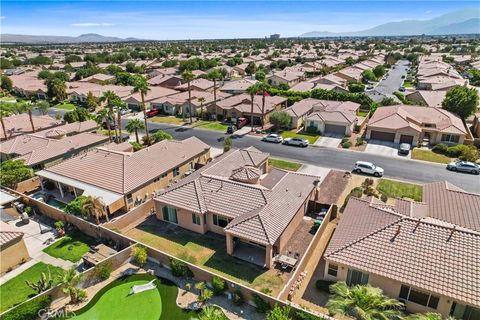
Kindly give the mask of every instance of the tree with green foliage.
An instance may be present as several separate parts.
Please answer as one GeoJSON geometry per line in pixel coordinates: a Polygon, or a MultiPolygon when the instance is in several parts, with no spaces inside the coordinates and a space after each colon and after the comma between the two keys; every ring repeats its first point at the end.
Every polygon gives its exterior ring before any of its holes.
{"type": "Polygon", "coordinates": [[[25,281],[28,286],[34,290],[38,294],[39,294],[52,288],[54,280],[52,279],[50,271],[48,267],[48,277],[45,272],[41,272],[40,279],[36,282],[25,281]]]}
{"type": "Polygon", "coordinates": [[[75,199],[71,201],[64,207],[63,211],[69,214],[77,216],[84,216],[83,205],[87,198],[87,196],[81,195],[75,198],[75,199]]]}
{"type": "Polygon", "coordinates": [[[256,72],[257,68],[255,63],[254,61],[250,61],[245,69],[245,72],[246,74],[251,76],[252,75],[256,72]]]}
{"type": "Polygon", "coordinates": [[[16,184],[20,182],[33,177],[33,170],[26,165],[24,160],[8,160],[0,163],[0,185],[5,186],[11,188],[15,188],[16,184]]]}
{"type": "Polygon", "coordinates": [[[361,73],[362,79],[363,82],[366,83],[370,81],[375,81],[377,78],[374,73],[373,71],[366,69],[368,70],[365,70],[361,73]]]}
{"type": "Polygon", "coordinates": [[[13,84],[12,80],[7,76],[5,75],[1,75],[0,82],[1,80],[1,89],[9,92],[10,91],[12,90],[13,84]]]}
{"type": "Polygon", "coordinates": [[[475,88],[471,88],[460,86],[456,86],[448,90],[444,100],[443,99],[442,105],[443,109],[451,112],[457,115],[462,119],[466,119],[476,111],[478,107],[479,101],[477,90],[475,88]]]}
{"type": "Polygon", "coordinates": [[[200,103],[200,116],[199,114],[200,119],[203,119],[203,114],[204,102],[206,101],[205,97],[200,97],[196,100],[200,103]]]}
{"type": "Polygon", "coordinates": [[[151,135],[151,136],[154,141],[155,142],[159,142],[165,140],[170,140],[174,137],[168,133],[164,131],[160,130],[151,135]]]}
{"type": "Polygon", "coordinates": [[[274,111],[270,116],[270,117],[269,121],[278,129],[284,129],[289,127],[291,123],[291,118],[289,114],[283,111],[274,111]]]}
{"type": "Polygon", "coordinates": [[[202,310],[196,319],[197,320],[227,320],[226,316],[225,316],[221,310],[221,309],[211,306],[207,306],[202,309],[202,310]]]}
{"type": "MultiPolygon", "coordinates": [[[[191,101],[191,84],[190,86],[191,81],[195,78],[194,74],[190,71],[186,71],[182,73],[182,79],[187,82],[188,94],[188,108],[189,112],[190,124],[194,123],[193,122],[192,115],[193,113],[191,101]]],[[[182,108],[183,112],[182,111],[183,119],[185,119],[185,112],[184,108],[182,108]]]]}
{"type": "Polygon", "coordinates": [[[287,305],[281,307],[277,305],[275,305],[275,307],[267,313],[266,320],[290,320],[294,319],[290,316],[291,307],[287,305]]]}
{"type": "Polygon", "coordinates": [[[373,70],[374,75],[378,78],[383,77],[383,76],[385,73],[385,69],[383,65],[377,65],[373,70]]]}
{"type": "Polygon", "coordinates": [[[90,90],[87,95],[86,101],[85,105],[88,110],[91,111],[95,111],[98,105],[98,100],[93,94],[90,90]]]}
{"type": "Polygon", "coordinates": [[[22,101],[15,104],[15,110],[19,113],[24,113],[26,112],[28,114],[32,132],[35,132],[35,128],[33,119],[33,115],[32,112],[34,108],[34,105],[29,101],[22,101]]]}
{"type": "Polygon", "coordinates": [[[137,144],[138,143],[140,143],[138,135],[138,131],[141,130],[145,130],[145,126],[144,125],[140,119],[132,119],[128,121],[128,122],[125,129],[129,132],[131,133],[134,132],[135,134],[137,144]]]}
{"type": "Polygon", "coordinates": [[[100,224],[100,217],[105,216],[108,223],[109,220],[108,215],[109,214],[105,212],[105,205],[101,198],[102,197],[91,196],[91,195],[86,198],[84,202],[83,201],[82,209],[85,214],[90,217],[95,217],[96,223],[97,225],[100,224]]]}
{"type": "Polygon", "coordinates": [[[215,109],[215,119],[218,113],[217,106],[217,80],[219,80],[222,78],[222,74],[221,73],[218,69],[214,69],[214,70],[207,74],[207,78],[212,81],[213,81],[214,85],[214,101],[213,101],[215,109]]]}
{"type": "Polygon", "coordinates": [[[403,303],[397,300],[386,297],[383,293],[381,289],[373,287],[369,285],[357,285],[350,287],[344,282],[338,282],[330,286],[331,295],[329,300],[326,305],[330,313],[334,315],[339,314],[351,317],[355,319],[362,320],[389,319],[399,319],[402,315],[401,308],[403,307],[403,303]]]}
{"type": "Polygon", "coordinates": [[[254,115],[253,117],[254,111],[254,98],[258,91],[258,83],[257,83],[253,85],[252,85],[246,89],[246,93],[250,95],[251,110],[250,115],[250,120],[251,132],[253,132],[254,124],[254,115]]]}
{"type": "Polygon", "coordinates": [[[66,85],[64,81],[60,79],[56,78],[52,78],[54,79],[47,79],[46,81],[47,91],[47,95],[52,99],[56,99],[57,101],[61,101],[66,99],[67,97],[66,89],[66,85]]]}
{"type": "Polygon", "coordinates": [[[255,79],[259,81],[265,81],[266,79],[266,75],[264,71],[263,71],[260,70],[255,73],[255,79]]]}
{"type": "MultiPolygon", "coordinates": [[[[106,110],[106,118],[113,120],[114,129],[114,133],[116,137],[115,141],[120,143],[121,129],[121,114],[119,108],[121,108],[124,104],[120,97],[112,90],[107,90],[109,91],[104,92],[100,100],[101,103],[105,102],[104,110],[106,110]],[[117,121],[115,120],[114,109],[117,108],[117,121]],[[118,127],[119,131],[118,136],[116,127],[118,127]]],[[[111,126],[110,125],[109,121],[107,121],[107,127],[111,126]]],[[[111,130],[111,128],[108,129],[111,130]]]]}
{"type": "Polygon", "coordinates": [[[264,121],[265,117],[265,101],[267,94],[268,96],[268,91],[270,87],[266,82],[259,82],[256,84],[258,92],[262,95],[262,99],[261,118],[261,125],[263,130],[264,125],[265,125],[264,121]]]}
{"type": "Polygon", "coordinates": [[[147,95],[149,90],[150,90],[147,80],[142,76],[137,74],[136,79],[134,85],[133,91],[136,92],[140,92],[142,104],[143,113],[144,117],[145,131],[145,136],[146,134],[148,141],[149,139],[148,124],[147,119],[145,101],[145,95],[147,95]]]}
{"type": "Polygon", "coordinates": [[[79,291],[77,286],[83,278],[83,274],[79,273],[74,266],[67,270],[64,270],[62,275],[60,279],[60,284],[63,285],[62,291],[65,293],[70,295],[71,302],[74,303],[78,302],[79,298],[79,291]]]}
{"type": "Polygon", "coordinates": [[[225,138],[223,145],[224,152],[228,152],[232,147],[232,141],[231,137],[226,137],[228,138],[225,138]]]}
{"type": "Polygon", "coordinates": [[[345,63],[350,66],[354,64],[355,64],[355,59],[352,57],[350,56],[346,58],[345,63]]]}
{"type": "Polygon", "coordinates": [[[354,82],[350,82],[348,85],[348,88],[351,93],[361,93],[365,91],[365,85],[361,83],[354,82]]]}
{"type": "Polygon", "coordinates": [[[480,86],[480,70],[476,69],[472,69],[467,73],[469,73],[471,78],[470,79],[470,84],[474,86],[480,86]]]}
{"type": "Polygon", "coordinates": [[[138,245],[132,249],[132,258],[134,262],[141,266],[145,265],[148,259],[148,255],[147,250],[144,246],[138,245]]]}

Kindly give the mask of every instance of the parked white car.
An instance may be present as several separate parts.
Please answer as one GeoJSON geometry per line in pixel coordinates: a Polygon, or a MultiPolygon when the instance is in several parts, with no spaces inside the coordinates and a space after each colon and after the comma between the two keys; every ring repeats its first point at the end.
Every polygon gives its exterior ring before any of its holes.
{"type": "Polygon", "coordinates": [[[290,145],[302,147],[306,147],[309,145],[309,141],[307,139],[301,138],[285,138],[283,142],[284,145],[290,145]]]}
{"type": "Polygon", "coordinates": [[[274,143],[279,143],[283,142],[283,138],[280,135],[276,134],[270,134],[262,138],[262,141],[274,143]]]}
{"type": "Polygon", "coordinates": [[[357,173],[361,173],[373,175],[376,177],[382,177],[384,173],[384,169],[375,165],[376,164],[370,163],[372,162],[357,161],[355,164],[354,169],[353,171],[357,173]]]}

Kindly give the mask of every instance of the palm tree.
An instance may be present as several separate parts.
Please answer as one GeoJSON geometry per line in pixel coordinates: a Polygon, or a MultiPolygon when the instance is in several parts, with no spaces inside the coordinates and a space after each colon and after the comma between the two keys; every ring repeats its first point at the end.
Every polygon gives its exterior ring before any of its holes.
{"type": "Polygon", "coordinates": [[[147,119],[145,101],[145,97],[150,89],[148,85],[148,83],[144,77],[138,74],[134,83],[134,87],[133,91],[136,92],[140,92],[144,117],[145,128],[146,136],[146,141],[150,141],[148,130],[148,126],[147,119]]]}
{"type": "Polygon", "coordinates": [[[216,81],[220,79],[222,76],[222,75],[218,69],[214,69],[207,75],[209,79],[213,81],[214,85],[214,100],[215,114],[215,118],[216,118],[218,113],[217,106],[217,90],[216,81]]]}
{"type": "Polygon", "coordinates": [[[6,101],[0,101],[0,122],[2,127],[3,135],[4,133],[4,138],[7,139],[7,133],[4,121],[4,117],[6,117],[10,116],[13,112],[14,108],[14,104],[5,102],[6,101]]]}
{"type": "Polygon", "coordinates": [[[404,304],[397,300],[386,297],[380,288],[376,288],[369,285],[357,285],[350,287],[344,282],[338,282],[330,286],[330,290],[332,294],[326,306],[331,314],[340,314],[352,317],[359,320],[392,319],[400,318],[402,314],[400,310],[404,304]]]}
{"type": "Polygon", "coordinates": [[[222,311],[218,308],[216,308],[211,306],[208,306],[204,307],[196,320],[222,320],[226,319],[226,318],[222,311]]]}
{"type": "Polygon", "coordinates": [[[15,110],[16,108],[17,112],[22,113],[27,112],[29,116],[30,124],[31,124],[32,132],[35,132],[35,130],[32,113],[33,107],[34,107],[30,101],[25,101],[21,102],[18,102],[15,107],[15,110]]]}
{"type": "Polygon", "coordinates": [[[197,99],[200,104],[200,119],[203,119],[203,105],[206,100],[204,97],[200,97],[197,99]]]}
{"type": "Polygon", "coordinates": [[[131,133],[134,132],[135,134],[137,144],[138,142],[139,144],[138,130],[144,130],[145,128],[144,124],[138,119],[132,119],[130,120],[129,120],[126,126],[126,130],[131,133]]]}
{"type": "Polygon", "coordinates": [[[67,98],[66,87],[65,83],[63,80],[56,78],[52,78],[54,79],[50,79],[46,80],[45,84],[47,85],[47,94],[51,97],[49,98],[54,98],[59,101],[63,100],[67,98]]]}
{"type": "Polygon", "coordinates": [[[76,271],[75,267],[74,266],[68,270],[64,270],[62,275],[60,279],[60,284],[64,285],[63,289],[62,289],[64,293],[68,293],[70,296],[72,304],[77,302],[77,296],[78,290],[76,286],[79,284],[83,277],[83,274],[80,273],[76,271]]]}
{"type": "MultiPolygon", "coordinates": [[[[113,119],[114,127],[114,131],[116,138],[117,143],[119,141],[115,124],[116,122],[113,109],[118,103],[118,101],[121,101],[120,97],[114,92],[110,90],[106,91],[106,93],[105,91],[100,99],[100,102],[106,102],[105,106],[108,110],[108,117],[109,119],[113,119]]],[[[120,123],[117,123],[118,127],[120,127],[120,123]]]]}
{"type": "Polygon", "coordinates": [[[258,83],[253,85],[252,85],[246,89],[246,91],[249,95],[250,93],[251,105],[251,116],[250,122],[251,128],[251,132],[253,132],[254,123],[253,122],[254,103],[254,98],[256,94],[258,91],[258,83]]]}
{"type": "MultiPolygon", "coordinates": [[[[186,71],[182,73],[182,77],[184,81],[187,81],[188,91],[188,97],[189,95],[188,102],[189,108],[190,124],[192,124],[192,114],[191,95],[191,90],[190,83],[194,78],[194,76],[192,72],[190,71],[186,71]]],[[[185,119],[185,110],[183,110],[183,119],[185,119]]]]}
{"type": "Polygon", "coordinates": [[[127,109],[127,105],[119,98],[119,99],[115,101],[115,105],[117,110],[117,116],[118,132],[119,140],[118,138],[117,143],[118,143],[122,142],[120,141],[122,136],[122,125],[121,120],[122,110],[126,110],[127,109]]]}
{"type": "Polygon", "coordinates": [[[259,82],[257,85],[258,92],[259,91],[262,95],[262,105],[261,114],[262,120],[261,119],[262,126],[262,130],[264,126],[264,122],[265,104],[265,97],[268,91],[269,87],[269,86],[267,83],[263,82],[259,82]]]}
{"type": "Polygon", "coordinates": [[[82,206],[82,210],[89,216],[95,216],[96,221],[97,225],[100,224],[100,219],[104,214],[105,215],[108,222],[109,218],[108,220],[108,214],[105,214],[104,208],[104,204],[100,197],[92,196],[87,196],[82,206]]]}
{"type": "Polygon", "coordinates": [[[97,114],[95,120],[101,127],[104,122],[106,123],[109,139],[109,142],[112,142],[112,137],[111,133],[110,120],[109,113],[107,109],[101,109],[97,114]]]}

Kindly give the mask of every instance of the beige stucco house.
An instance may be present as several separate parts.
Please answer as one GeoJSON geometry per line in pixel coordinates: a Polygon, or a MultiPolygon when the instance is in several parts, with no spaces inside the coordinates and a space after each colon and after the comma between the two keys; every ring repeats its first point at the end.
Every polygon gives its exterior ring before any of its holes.
{"type": "Polygon", "coordinates": [[[2,221],[0,221],[0,273],[2,274],[11,270],[18,265],[27,261],[30,259],[29,254],[27,248],[23,239],[24,234],[21,230],[2,221]]]}

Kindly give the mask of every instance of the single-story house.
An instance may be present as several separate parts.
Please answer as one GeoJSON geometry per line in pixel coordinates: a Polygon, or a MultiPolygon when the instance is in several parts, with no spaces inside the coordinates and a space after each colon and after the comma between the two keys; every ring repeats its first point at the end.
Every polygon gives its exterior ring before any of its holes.
{"type": "Polygon", "coordinates": [[[396,105],[378,108],[368,122],[365,139],[370,140],[378,140],[396,143],[408,143],[415,147],[419,142],[426,141],[432,145],[440,143],[455,144],[462,144],[467,134],[467,131],[461,119],[457,116],[441,108],[400,105],[396,105]]]}
{"type": "Polygon", "coordinates": [[[114,75],[110,75],[99,73],[98,73],[91,76],[79,80],[79,82],[86,82],[98,84],[102,84],[100,85],[106,84],[115,80],[115,76],[114,75]]]}
{"type": "Polygon", "coordinates": [[[334,85],[337,86],[345,88],[347,87],[347,80],[344,79],[344,78],[337,76],[333,74],[329,74],[315,80],[314,82],[320,84],[334,85]]]}
{"type": "Polygon", "coordinates": [[[36,173],[42,181],[42,189],[48,193],[59,194],[58,201],[67,203],[80,195],[91,195],[101,197],[107,211],[112,214],[118,211],[126,211],[152,197],[152,193],[162,190],[184,177],[187,172],[191,172],[205,164],[210,160],[210,147],[195,137],[191,137],[182,141],[170,140],[164,140],[136,152],[127,152],[117,151],[109,147],[93,149],[36,173]]]}
{"type": "MultiPolygon", "coordinates": [[[[194,79],[190,81],[190,88],[191,90],[202,91],[213,91],[214,87],[214,82],[203,78],[197,78],[199,79],[194,79]]],[[[188,89],[188,84],[189,83],[185,82],[184,83],[174,88],[177,90],[183,91],[187,91],[188,89]]],[[[217,89],[218,87],[218,82],[217,84],[217,89]]]]}
{"type": "Polygon", "coordinates": [[[231,94],[240,94],[245,93],[248,88],[258,82],[257,81],[257,80],[248,79],[244,78],[244,79],[235,80],[224,82],[224,84],[219,88],[219,92],[220,91],[231,94]]]}
{"type": "Polygon", "coordinates": [[[349,67],[342,69],[332,75],[343,79],[347,81],[348,82],[360,82],[362,78],[361,73],[363,72],[361,69],[352,67],[349,67]]]}
{"type": "MultiPolygon", "coordinates": [[[[1,140],[9,139],[16,136],[32,132],[32,128],[29,116],[26,112],[21,114],[16,114],[3,118],[3,123],[4,123],[7,136],[4,135],[3,128],[0,130],[1,140]]],[[[35,130],[35,131],[39,131],[55,127],[62,125],[63,121],[55,119],[47,115],[33,115],[32,118],[35,130]]]]}
{"type": "Polygon", "coordinates": [[[273,75],[267,76],[267,80],[270,85],[277,86],[281,84],[287,84],[289,87],[294,85],[305,79],[305,73],[301,71],[287,71],[283,70],[285,71],[275,72],[273,75]]]}
{"type": "Polygon", "coordinates": [[[373,197],[364,199],[350,198],[338,225],[330,241],[323,258],[325,262],[323,271],[325,280],[344,281],[350,286],[368,284],[382,289],[387,296],[397,299],[405,303],[406,310],[412,313],[438,312],[443,317],[452,316],[456,319],[474,320],[480,318],[480,297],[478,289],[480,285],[480,262],[479,258],[480,250],[480,195],[467,192],[446,182],[438,182],[424,185],[423,203],[397,198],[394,204],[386,204],[373,197]]]}
{"type": "MultiPolygon", "coordinates": [[[[145,107],[146,109],[150,108],[150,102],[157,99],[178,93],[178,91],[171,89],[159,86],[154,86],[149,88],[150,89],[144,97],[145,107]]],[[[142,106],[141,92],[136,92],[122,99],[127,105],[130,110],[137,111],[141,111],[143,107],[142,106]]]]}
{"type": "Polygon", "coordinates": [[[0,258],[1,264],[0,273],[3,274],[11,270],[18,265],[23,263],[29,260],[30,258],[28,251],[23,238],[24,234],[21,230],[0,220],[0,258]]]}
{"type": "Polygon", "coordinates": [[[414,103],[430,107],[435,107],[442,108],[442,103],[446,95],[446,91],[417,90],[413,92],[406,95],[405,98],[409,100],[414,102],[414,103]]]}
{"type": "Polygon", "coordinates": [[[200,170],[166,190],[155,198],[156,214],[158,219],[201,234],[212,232],[225,236],[227,253],[242,259],[246,258],[236,254],[240,250],[254,252],[257,258],[247,261],[272,269],[274,256],[285,251],[286,246],[318,193],[319,177],[301,174],[278,169],[268,170],[268,154],[251,147],[246,149],[229,151],[200,170]]]}
{"type": "Polygon", "coordinates": [[[148,83],[152,86],[159,86],[172,89],[182,84],[182,77],[177,75],[168,75],[160,74],[147,80],[148,83]]]}

